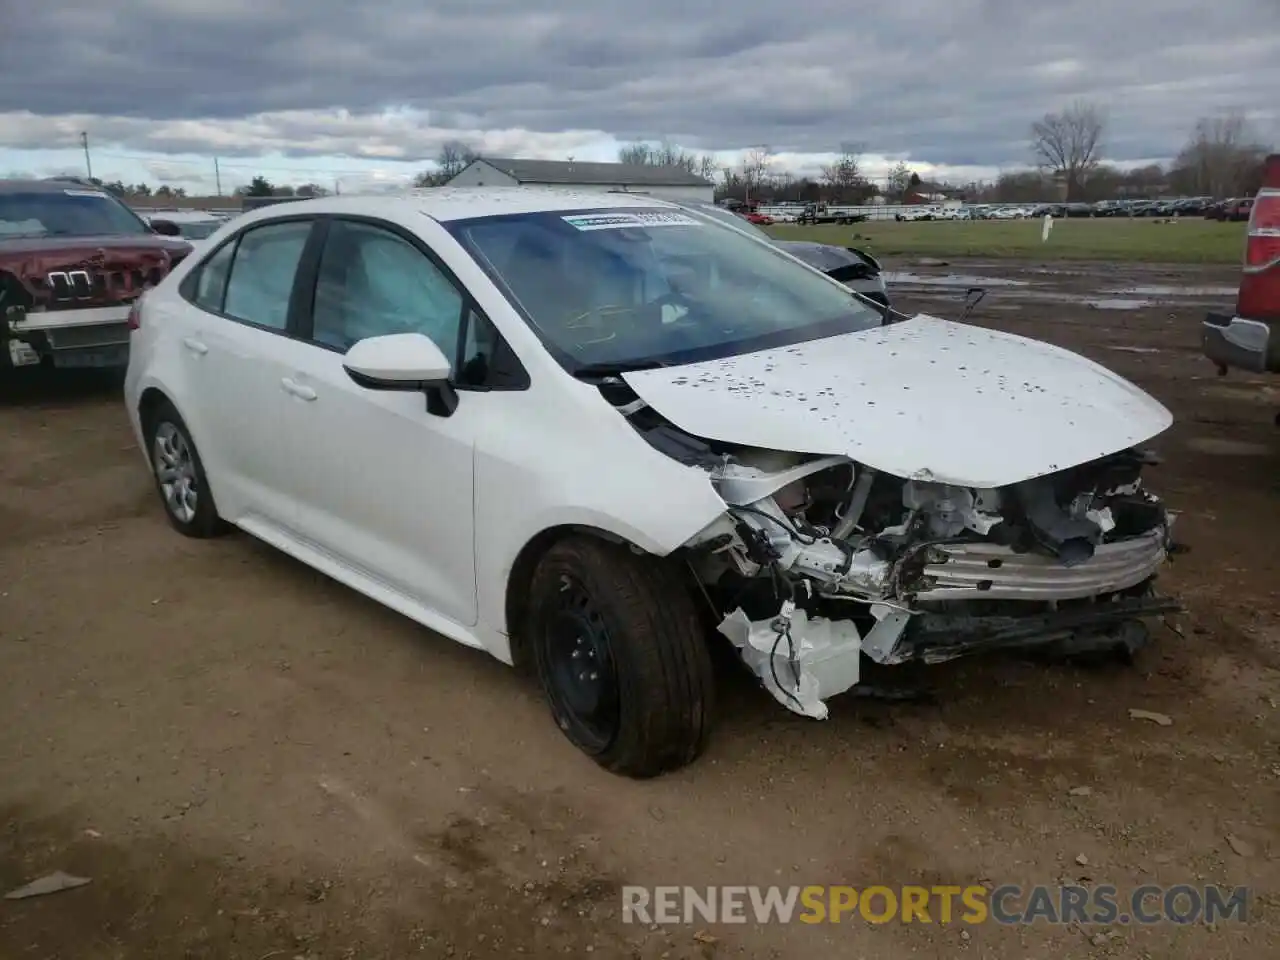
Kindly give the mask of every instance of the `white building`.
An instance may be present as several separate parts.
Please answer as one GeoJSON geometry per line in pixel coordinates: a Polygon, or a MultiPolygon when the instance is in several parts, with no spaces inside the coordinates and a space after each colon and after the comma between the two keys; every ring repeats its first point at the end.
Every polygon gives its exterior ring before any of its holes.
{"type": "Polygon", "coordinates": [[[648,194],[661,198],[714,202],[714,184],[680,167],[594,162],[484,158],[473,161],[447,183],[452,186],[534,186],[616,191],[637,194],[648,194]]]}

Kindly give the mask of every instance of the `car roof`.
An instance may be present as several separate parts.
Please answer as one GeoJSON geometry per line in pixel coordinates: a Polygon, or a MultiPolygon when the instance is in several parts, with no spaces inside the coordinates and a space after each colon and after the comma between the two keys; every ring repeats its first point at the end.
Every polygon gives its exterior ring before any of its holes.
{"type": "Polygon", "coordinates": [[[331,196],[301,200],[267,206],[246,215],[244,219],[258,221],[310,213],[342,213],[383,218],[393,213],[401,213],[409,206],[438,221],[445,222],[480,217],[590,209],[616,209],[661,208],[678,210],[680,206],[649,195],[545,187],[438,187],[391,194],[331,196]]]}

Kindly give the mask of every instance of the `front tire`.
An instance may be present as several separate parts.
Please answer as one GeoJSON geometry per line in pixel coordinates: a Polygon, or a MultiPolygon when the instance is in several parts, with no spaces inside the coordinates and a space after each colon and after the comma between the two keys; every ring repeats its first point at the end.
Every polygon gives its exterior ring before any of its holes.
{"type": "Polygon", "coordinates": [[[183,420],[170,403],[164,402],[145,417],[144,424],[155,485],[170,524],[182,535],[199,539],[210,538],[225,532],[226,526],[219,516],[198,451],[183,420]]]}
{"type": "Polygon", "coordinates": [[[611,772],[644,779],[687,765],[700,755],[709,739],[714,705],[714,677],[709,651],[694,601],[684,582],[661,560],[633,553],[626,547],[587,537],[558,541],[542,558],[531,582],[527,632],[538,677],[558,726],[574,744],[611,772]]]}

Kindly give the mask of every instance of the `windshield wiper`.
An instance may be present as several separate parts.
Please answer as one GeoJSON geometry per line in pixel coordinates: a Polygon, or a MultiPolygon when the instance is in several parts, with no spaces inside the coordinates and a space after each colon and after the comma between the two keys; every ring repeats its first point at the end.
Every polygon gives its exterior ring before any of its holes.
{"type": "Polygon", "coordinates": [[[636,361],[618,361],[584,364],[574,369],[572,374],[576,377],[599,377],[616,376],[628,372],[661,368],[671,365],[667,362],[660,360],[638,360],[636,361]]]}

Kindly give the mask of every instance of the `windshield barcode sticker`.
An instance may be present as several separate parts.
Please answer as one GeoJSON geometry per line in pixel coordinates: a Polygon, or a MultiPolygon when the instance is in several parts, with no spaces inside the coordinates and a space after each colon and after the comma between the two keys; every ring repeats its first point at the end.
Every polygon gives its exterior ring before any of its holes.
{"type": "Polygon", "coordinates": [[[682,213],[659,211],[638,211],[571,215],[561,217],[565,222],[581,231],[612,229],[641,228],[659,226],[700,226],[701,222],[682,213]]]}

